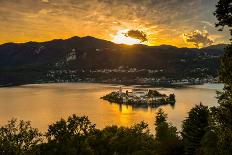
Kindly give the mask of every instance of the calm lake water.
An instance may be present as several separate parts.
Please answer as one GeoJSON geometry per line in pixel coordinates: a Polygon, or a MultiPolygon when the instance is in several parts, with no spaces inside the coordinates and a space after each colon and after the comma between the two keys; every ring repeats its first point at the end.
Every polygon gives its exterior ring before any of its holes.
{"type": "MultiPolygon", "coordinates": [[[[15,118],[32,121],[32,126],[38,128],[42,131],[46,131],[48,125],[62,118],[66,118],[72,114],[76,114],[80,116],[85,115],[89,116],[90,120],[97,125],[98,129],[108,125],[117,125],[128,126],[144,121],[148,123],[151,131],[154,131],[154,119],[157,109],[145,108],[134,108],[124,105],[120,106],[117,104],[111,104],[106,101],[100,99],[100,97],[114,90],[118,90],[119,86],[117,85],[102,84],[82,83],[69,83],[67,84],[41,84],[20,86],[16,87],[0,88],[0,125],[6,124],[8,120],[14,117],[15,118]]],[[[205,105],[210,106],[217,106],[216,91],[222,89],[223,85],[219,84],[206,84],[206,85],[187,87],[189,88],[180,88],[176,89],[170,88],[155,88],[159,91],[166,94],[175,93],[177,101],[174,108],[168,105],[162,107],[168,115],[168,120],[180,130],[181,124],[190,109],[201,102],[205,105]]],[[[131,89],[136,86],[123,86],[124,89],[131,89]]]]}

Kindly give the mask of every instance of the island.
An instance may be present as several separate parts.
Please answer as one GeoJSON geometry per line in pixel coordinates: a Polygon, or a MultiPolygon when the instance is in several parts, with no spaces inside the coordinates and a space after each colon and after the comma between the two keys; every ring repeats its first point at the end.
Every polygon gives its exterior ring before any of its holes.
{"type": "Polygon", "coordinates": [[[141,89],[132,89],[132,91],[130,93],[127,89],[124,93],[121,86],[118,91],[115,91],[108,94],[100,98],[102,99],[111,102],[109,103],[114,103],[131,105],[135,107],[149,107],[147,106],[154,107],[158,107],[162,105],[166,105],[169,104],[173,106],[173,104],[174,106],[176,101],[175,96],[174,94],[170,94],[169,96],[165,94],[162,94],[156,90],[152,90],[148,89],[147,90],[141,89]]]}

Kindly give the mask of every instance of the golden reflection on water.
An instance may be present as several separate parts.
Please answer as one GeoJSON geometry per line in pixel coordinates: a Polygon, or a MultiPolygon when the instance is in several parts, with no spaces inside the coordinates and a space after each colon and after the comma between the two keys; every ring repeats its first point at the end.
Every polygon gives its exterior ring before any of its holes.
{"type": "MultiPolygon", "coordinates": [[[[96,123],[97,127],[100,128],[114,124],[118,125],[129,126],[144,121],[148,123],[151,130],[154,131],[154,119],[157,109],[147,108],[134,108],[131,106],[114,104],[100,99],[100,97],[114,90],[118,90],[118,86],[114,86],[105,84],[96,84],[84,83],[80,84],[74,83],[72,84],[52,84],[30,85],[8,88],[0,88],[0,125],[4,124],[13,117],[25,120],[31,120],[33,126],[38,128],[43,131],[46,131],[48,125],[62,118],[66,118],[72,114],[83,115],[87,115],[93,123],[96,123]]],[[[196,104],[203,102],[204,105],[213,106],[217,105],[215,89],[192,88],[174,89],[157,89],[165,94],[175,93],[177,101],[174,107],[169,106],[169,105],[161,107],[168,115],[168,120],[172,122],[176,126],[180,128],[182,120],[187,116],[187,112],[196,104]]],[[[124,87],[130,89],[133,87],[124,87]]]]}

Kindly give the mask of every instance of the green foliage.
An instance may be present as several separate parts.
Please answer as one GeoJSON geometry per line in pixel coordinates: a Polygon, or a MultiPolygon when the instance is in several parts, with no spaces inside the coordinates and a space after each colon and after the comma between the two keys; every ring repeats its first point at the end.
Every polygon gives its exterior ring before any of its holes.
{"type": "MultiPolygon", "coordinates": [[[[162,124],[165,123],[167,123],[167,119],[166,121],[167,117],[167,113],[166,115],[162,109],[158,109],[158,111],[156,115],[156,118],[155,123],[156,127],[157,127],[162,124]]],[[[157,135],[156,136],[157,138],[157,135]]]]}
{"type": "Polygon", "coordinates": [[[94,148],[95,152],[95,154],[141,154],[141,152],[146,152],[150,154],[154,151],[153,146],[154,148],[154,140],[153,136],[149,133],[148,126],[146,123],[142,122],[139,124],[137,124],[129,128],[127,127],[122,127],[112,126],[104,128],[103,130],[93,137],[92,138],[90,145],[94,148]],[[95,139],[94,141],[93,138],[95,139]]]}
{"type": "Polygon", "coordinates": [[[205,155],[218,155],[217,142],[218,141],[217,136],[215,132],[215,131],[210,130],[206,132],[201,141],[201,153],[205,155]]]}
{"type": "Polygon", "coordinates": [[[77,154],[89,155],[94,154],[99,155],[128,154],[144,154],[142,153],[150,154],[154,154],[154,138],[150,133],[148,129],[148,125],[146,123],[142,122],[131,127],[119,127],[115,126],[107,127],[101,130],[96,129],[94,124],[93,126],[87,117],[79,117],[75,115],[69,117],[67,121],[63,119],[49,126],[47,134],[46,133],[47,142],[37,146],[35,150],[36,154],[57,154],[55,155],[64,154],[70,155],[77,154]]]}
{"type": "Polygon", "coordinates": [[[95,126],[89,121],[88,117],[79,117],[75,115],[73,115],[66,120],[62,119],[59,121],[51,125],[49,125],[48,131],[46,134],[46,138],[48,139],[48,143],[45,143],[40,146],[39,149],[40,154],[93,154],[93,153],[87,141],[86,142],[87,137],[94,133],[96,131],[95,126]]]}
{"type": "Polygon", "coordinates": [[[69,117],[67,121],[66,121],[63,119],[62,119],[54,124],[50,125],[47,133],[47,136],[50,141],[63,142],[70,139],[73,136],[86,136],[94,132],[95,130],[95,125],[91,124],[91,123],[87,116],[79,117],[75,115],[73,115],[69,117]]]}
{"type": "Polygon", "coordinates": [[[168,123],[167,122],[167,116],[162,109],[159,109],[157,113],[155,122],[156,130],[156,134],[155,138],[157,150],[158,154],[162,155],[170,154],[175,155],[183,154],[183,147],[182,142],[179,136],[178,135],[177,128],[168,123]]]}
{"type": "MultiPolygon", "coordinates": [[[[232,1],[230,0],[219,0],[218,4],[216,6],[217,8],[214,14],[218,20],[218,23],[216,23],[216,27],[217,27],[221,26],[222,28],[218,30],[223,30],[224,26],[232,27],[232,1]]],[[[232,29],[230,29],[231,33],[232,36],[232,29]]]]}
{"type": "MultiPolygon", "coordinates": [[[[219,71],[219,75],[220,79],[224,84],[224,88],[222,92],[218,92],[218,100],[219,106],[217,107],[213,107],[212,110],[211,128],[211,132],[215,135],[213,135],[216,142],[215,147],[217,148],[218,154],[227,155],[228,155],[232,154],[232,99],[232,45],[229,45],[225,50],[224,56],[221,58],[221,62],[219,71]]],[[[216,25],[217,27],[220,26],[222,27],[221,31],[222,30],[224,26],[228,26],[230,28],[231,34],[232,36],[232,1],[230,0],[219,0],[218,4],[217,5],[217,10],[215,11],[215,15],[219,21],[216,25]]]]}
{"type": "Polygon", "coordinates": [[[166,95],[167,94],[162,94],[155,90],[149,90],[148,93],[148,97],[165,97],[166,95]]]}
{"type": "Polygon", "coordinates": [[[148,128],[148,124],[142,122],[131,127],[120,127],[114,126],[106,127],[101,130],[96,129],[94,125],[89,121],[88,117],[79,117],[75,115],[71,115],[67,120],[62,119],[53,124],[49,125],[48,130],[43,141],[41,135],[38,130],[31,127],[29,122],[20,121],[17,125],[16,119],[12,119],[8,124],[0,128],[0,154],[7,155],[23,155],[28,154],[45,155],[57,155],[61,154],[70,155],[99,155],[124,154],[139,155],[145,154],[149,155],[155,154],[154,148],[155,142],[153,135],[149,132],[148,128]]]}
{"type": "Polygon", "coordinates": [[[209,124],[208,125],[209,110],[207,106],[204,106],[201,104],[196,106],[190,110],[189,115],[183,122],[182,129],[182,134],[185,150],[185,154],[189,155],[200,154],[202,150],[201,151],[202,147],[201,142],[203,138],[203,137],[208,130],[209,124]]]}
{"type": "Polygon", "coordinates": [[[167,102],[168,102],[173,105],[174,105],[176,101],[175,94],[170,94],[168,98],[167,97],[167,102]]]}
{"type": "Polygon", "coordinates": [[[206,154],[204,155],[218,154],[217,143],[220,140],[213,130],[208,130],[208,119],[209,112],[208,108],[200,104],[191,110],[187,119],[184,121],[182,134],[183,140],[181,138],[178,134],[176,127],[167,122],[167,116],[162,109],[158,110],[155,121],[156,131],[155,138],[150,132],[146,123],[142,122],[129,127],[108,126],[101,130],[95,128],[95,126],[89,121],[88,117],[79,117],[75,115],[70,116],[67,120],[62,119],[53,124],[49,125],[44,141],[42,142],[41,135],[37,130],[32,128],[29,122],[20,121],[19,125],[16,124],[16,120],[10,121],[8,125],[1,127],[1,154],[10,154],[22,155],[26,154],[49,155],[57,155],[62,154],[72,155],[76,154],[83,155],[141,155],[151,155],[155,154],[162,155],[179,155],[184,154],[184,145],[186,150],[185,154],[206,154]]]}
{"type": "Polygon", "coordinates": [[[215,133],[216,136],[215,141],[217,142],[215,146],[218,150],[218,154],[224,155],[228,155],[232,154],[232,111],[232,104],[231,95],[227,95],[231,93],[232,92],[225,88],[225,91],[220,94],[219,99],[219,103],[220,105],[221,106],[212,108],[212,121],[211,119],[212,126],[211,130],[215,133]]]}
{"type": "Polygon", "coordinates": [[[232,94],[228,93],[232,91],[232,77],[231,79],[232,75],[232,45],[228,45],[230,46],[226,47],[225,52],[222,58],[221,57],[221,61],[219,71],[219,75],[220,79],[225,85],[225,91],[229,94],[226,94],[227,96],[222,96],[222,100],[225,97],[227,97],[232,96],[232,94]]]}
{"type": "Polygon", "coordinates": [[[30,154],[32,150],[35,146],[41,142],[42,142],[42,138],[40,133],[39,133],[37,129],[31,127],[31,126],[30,122],[27,122],[20,120],[18,123],[16,119],[11,119],[13,120],[9,121],[7,125],[1,127],[0,130],[0,154],[5,155],[15,155],[30,154]]]}

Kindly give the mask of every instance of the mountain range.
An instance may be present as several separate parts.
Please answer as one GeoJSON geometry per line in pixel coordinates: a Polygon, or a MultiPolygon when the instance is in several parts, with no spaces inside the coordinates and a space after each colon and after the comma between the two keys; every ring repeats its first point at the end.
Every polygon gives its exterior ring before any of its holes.
{"type": "Polygon", "coordinates": [[[64,40],[60,39],[44,42],[11,43],[8,43],[0,45],[0,67],[2,78],[9,74],[14,78],[14,74],[23,70],[27,73],[32,71],[41,72],[45,72],[49,70],[56,69],[85,70],[112,69],[122,66],[128,68],[130,68],[160,70],[165,70],[169,75],[174,74],[178,74],[191,71],[198,68],[206,68],[210,74],[214,75],[216,74],[219,62],[219,58],[223,53],[225,45],[223,44],[210,46],[208,47],[199,49],[195,48],[178,48],[174,46],[166,45],[156,46],[136,45],[128,46],[130,45],[117,44],[104,40],[95,38],[90,36],[84,37],[78,37],[77,36],[64,40]]]}

